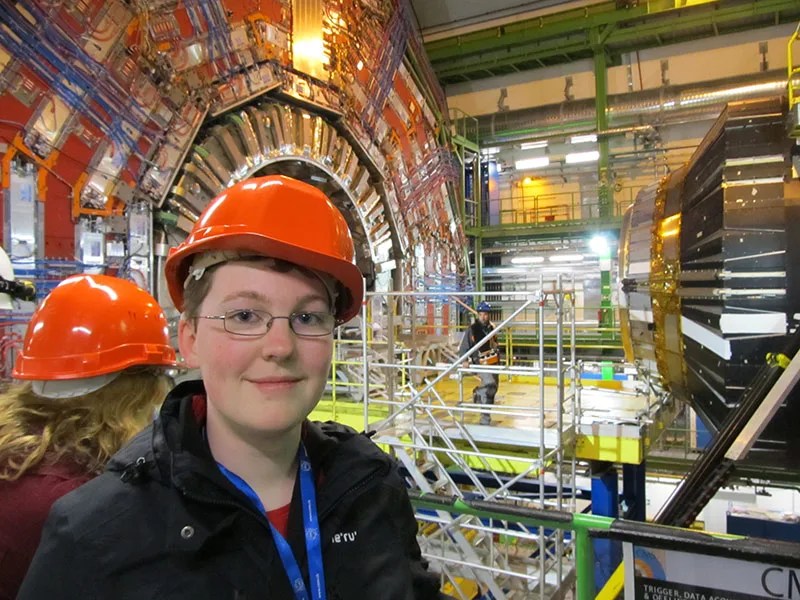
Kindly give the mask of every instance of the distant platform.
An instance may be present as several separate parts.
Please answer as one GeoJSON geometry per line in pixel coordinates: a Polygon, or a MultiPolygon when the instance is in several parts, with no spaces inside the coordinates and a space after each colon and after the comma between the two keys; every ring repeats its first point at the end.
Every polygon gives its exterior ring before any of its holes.
{"type": "MultiPolygon", "coordinates": [[[[575,447],[576,458],[638,465],[644,460],[650,445],[673,420],[680,407],[674,402],[664,405],[655,404],[646,395],[624,387],[630,382],[613,381],[615,389],[592,386],[593,381],[585,381],[580,393],[581,423],[572,423],[570,403],[566,401],[560,437],[557,419],[557,388],[546,380],[544,388],[544,441],[540,442],[542,410],[540,404],[541,389],[539,383],[523,377],[517,378],[502,376],[495,405],[488,408],[472,403],[472,390],[478,383],[477,378],[467,376],[460,379],[444,379],[434,389],[447,408],[437,406],[438,399],[431,395],[426,401],[438,424],[450,439],[458,442],[468,436],[478,444],[488,449],[497,448],[522,456],[538,455],[539,449],[551,450],[559,444],[566,448],[575,447]],[[491,425],[480,425],[480,417],[482,412],[490,412],[491,425]]],[[[359,430],[364,429],[364,409],[363,404],[340,400],[335,403],[323,402],[311,418],[323,420],[331,419],[348,424],[359,430]]],[[[371,429],[389,414],[389,406],[370,402],[368,419],[371,429]]],[[[399,439],[408,432],[410,413],[397,417],[389,434],[399,439]]],[[[438,429],[425,422],[424,418],[418,417],[417,429],[427,435],[440,436],[438,429]]],[[[408,400],[409,396],[398,396],[395,401],[402,403],[408,400]]]]}

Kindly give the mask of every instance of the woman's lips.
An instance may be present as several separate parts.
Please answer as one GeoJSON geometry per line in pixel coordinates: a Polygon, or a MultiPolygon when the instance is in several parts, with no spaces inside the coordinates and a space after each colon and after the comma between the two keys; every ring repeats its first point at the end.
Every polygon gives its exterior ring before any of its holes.
{"type": "Polygon", "coordinates": [[[291,388],[300,381],[298,378],[288,377],[278,377],[274,378],[251,379],[250,382],[259,389],[266,391],[272,391],[291,388]]]}

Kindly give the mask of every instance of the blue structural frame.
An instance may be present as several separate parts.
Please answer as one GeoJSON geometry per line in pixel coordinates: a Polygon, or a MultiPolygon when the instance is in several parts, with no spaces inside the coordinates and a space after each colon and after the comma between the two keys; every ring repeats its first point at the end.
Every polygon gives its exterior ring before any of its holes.
{"type": "MultiPolygon", "coordinates": [[[[592,514],[615,518],[619,518],[619,481],[617,469],[612,465],[600,463],[593,464],[591,485],[592,489],[592,514]]],[[[593,544],[595,559],[595,582],[596,590],[600,590],[605,584],[622,559],[622,548],[619,542],[608,539],[594,539],[593,544]]]]}
{"type": "Polygon", "coordinates": [[[696,447],[699,449],[703,449],[707,448],[712,444],[713,436],[698,414],[695,419],[696,431],[696,447]]]}
{"type": "Polygon", "coordinates": [[[645,480],[646,472],[645,461],[637,465],[623,464],[623,486],[622,503],[624,510],[621,516],[626,519],[640,521],[646,521],[646,503],[645,480]]]}

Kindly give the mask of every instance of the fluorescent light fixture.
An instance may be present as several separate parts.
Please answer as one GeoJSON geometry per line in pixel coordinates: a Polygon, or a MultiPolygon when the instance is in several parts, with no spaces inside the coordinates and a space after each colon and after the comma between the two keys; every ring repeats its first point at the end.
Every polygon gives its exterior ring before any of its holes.
{"type": "Polygon", "coordinates": [[[549,257],[549,261],[556,263],[577,262],[582,261],[584,257],[582,254],[557,254],[549,257]]]}
{"type": "Polygon", "coordinates": [[[594,151],[582,152],[570,153],[566,154],[565,159],[566,164],[574,164],[592,162],[599,160],[599,151],[594,151]]]}
{"type": "Polygon", "coordinates": [[[485,147],[487,148],[482,148],[480,151],[482,155],[494,155],[499,153],[501,148],[497,147],[485,147]]]}
{"type": "Polygon", "coordinates": [[[526,159],[519,160],[515,162],[515,170],[524,170],[540,168],[545,167],[549,165],[550,161],[549,157],[545,156],[543,157],[538,157],[526,159]]]}
{"type": "Polygon", "coordinates": [[[572,144],[576,144],[593,142],[597,142],[597,134],[585,134],[583,135],[576,135],[571,137],[570,141],[572,144]]]}
{"type": "Polygon", "coordinates": [[[542,140],[544,141],[526,142],[521,144],[520,147],[521,150],[528,150],[545,148],[549,145],[547,140],[542,140]]]}
{"type": "Polygon", "coordinates": [[[535,264],[544,262],[545,258],[541,256],[518,256],[512,258],[511,261],[512,264],[535,264]]]}
{"type": "Polygon", "coordinates": [[[605,236],[599,235],[594,235],[590,240],[589,245],[592,252],[601,256],[607,256],[609,252],[609,245],[608,240],[605,236]]]}

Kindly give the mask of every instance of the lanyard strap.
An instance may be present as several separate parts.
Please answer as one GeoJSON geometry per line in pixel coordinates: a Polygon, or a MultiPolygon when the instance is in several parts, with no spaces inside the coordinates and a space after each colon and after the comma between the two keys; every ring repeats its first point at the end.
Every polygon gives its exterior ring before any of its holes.
{"type": "MultiPolygon", "coordinates": [[[[298,454],[301,500],[310,585],[310,595],[296,559],[288,542],[270,522],[270,527],[278,553],[293,590],[296,600],[326,600],[325,584],[321,545],[321,538],[317,512],[315,486],[312,468],[304,447],[301,442],[298,454]]],[[[219,463],[217,463],[221,472],[230,480],[232,484],[249,498],[262,514],[266,513],[263,503],[253,489],[240,477],[219,463]]]]}

